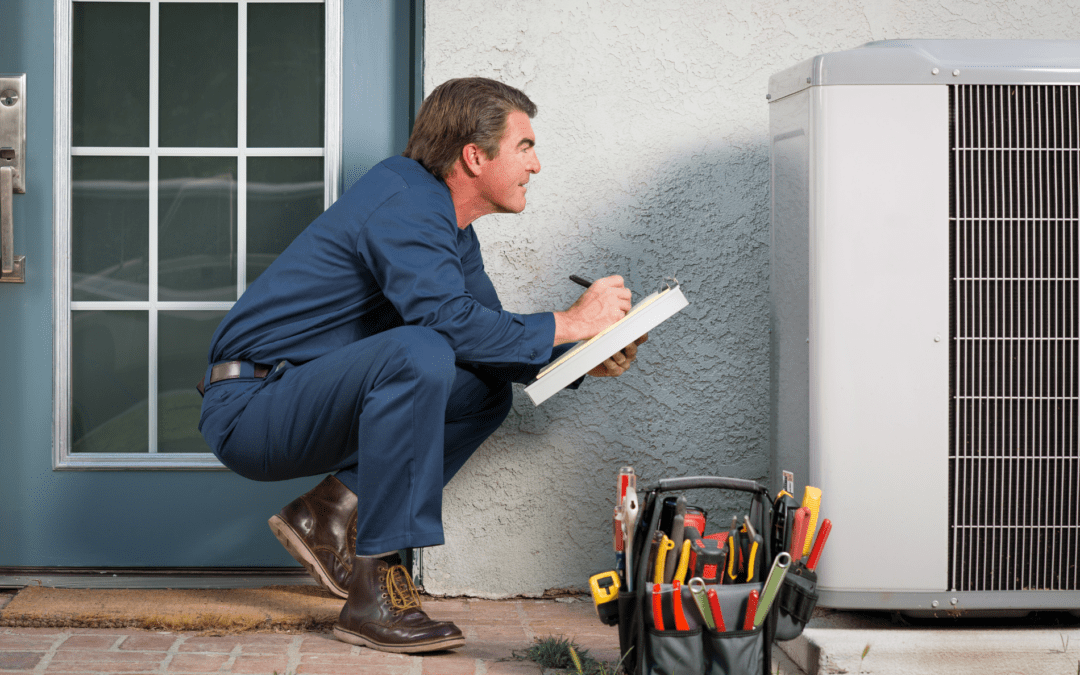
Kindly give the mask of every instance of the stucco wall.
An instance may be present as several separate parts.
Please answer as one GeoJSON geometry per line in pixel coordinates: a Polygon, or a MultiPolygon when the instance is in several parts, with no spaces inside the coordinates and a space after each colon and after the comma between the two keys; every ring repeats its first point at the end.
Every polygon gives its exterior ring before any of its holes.
{"type": "MultiPolygon", "coordinates": [[[[668,475],[719,474],[768,481],[768,378],[769,180],[767,83],[770,74],[817,54],[894,38],[1074,38],[1080,34],[1079,1],[940,0],[896,2],[745,0],[547,0],[543,1],[425,0],[425,92],[452,76],[483,75],[520,87],[540,106],[534,125],[542,171],[531,182],[524,214],[486,217],[476,223],[490,273],[507,308],[523,312],[566,308],[581,290],[566,279],[570,272],[592,277],[621,273],[635,291],[648,292],[666,275],[677,275],[692,305],[653,333],[633,370],[617,380],[589,379],[578,392],[562,392],[536,409],[519,389],[510,418],[451,483],[443,498],[447,545],[424,551],[424,583],[429,592],[489,597],[543,593],[547,588],[584,587],[589,574],[612,567],[610,524],[618,466],[631,463],[647,483],[668,475]]],[[[730,520],[740,502],[707,503],[717,521],[730,520]]]]}

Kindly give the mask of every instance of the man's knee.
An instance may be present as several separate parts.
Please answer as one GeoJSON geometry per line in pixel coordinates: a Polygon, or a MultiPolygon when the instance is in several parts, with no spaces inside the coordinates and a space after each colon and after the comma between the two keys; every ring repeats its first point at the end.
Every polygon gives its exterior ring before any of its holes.
{"type": "Polygon", "coordinates": [[[445,339],[433,329],[417,326],[402,326],[385,332],[381,335],[395,346],[395,355],[409,363],[418,379],[450,387],[456,375],[454,352],[445,339]]]}

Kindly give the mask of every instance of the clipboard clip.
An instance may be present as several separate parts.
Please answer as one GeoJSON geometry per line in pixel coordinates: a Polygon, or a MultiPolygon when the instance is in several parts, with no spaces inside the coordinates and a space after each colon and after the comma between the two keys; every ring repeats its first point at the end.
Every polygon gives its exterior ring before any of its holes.
{"type": "Polygon", "coordinates": [[[671,288],[679,286],[679,282],[673,274],[672,276],[664,278],[658,291],[659,292],[670,290],[671,288]]]}

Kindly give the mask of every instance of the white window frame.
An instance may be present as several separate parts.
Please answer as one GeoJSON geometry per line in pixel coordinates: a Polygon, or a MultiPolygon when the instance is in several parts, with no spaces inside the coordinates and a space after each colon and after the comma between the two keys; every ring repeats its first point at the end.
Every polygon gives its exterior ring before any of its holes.
{"type": "MultiPolygon", "coordinates": [[[[212,453],[157,453],[157,312],[175,310],[227,310],[235,303],[215,301],[200,302],[158,301],[157,190],[151,189],[149,209],[149,297],[147,301],[105,302],[71,300],[71,155],[116,156],[150,156],[149,184],[157,184],[157,158],[165,156],[228,156],[237,158],[237,201],[238,243],[237,278],[238,298],[246,284],[246,220],[247,156],[311,156],[324,158],[324,209],[337,199],[341,176],[342,26],[343,0],[78,0],[82,2],[138,2],[150,4],[150,135],[148,148],[73,148],[71,144],[72,15],[75,0],[54,0],[54,69],[53,228],[54,368],[53,467],[60,470],[115,469],[225,469],[212,453]],[[160,5],[164,3],[215,2],[238,5],[238,148],[158,148],[158,38],[160,5]],[[247,9],[250,4],[307,3],[325,5],[325,97],[324,146],[320,148],[246,148],[247,133],[246,74],[247,9]],[[97,309],[149,311],[148,453],[71,453],[71,311],[97,309]]],[[[202,373],[192,373],[192,387],[202,373]]]]}

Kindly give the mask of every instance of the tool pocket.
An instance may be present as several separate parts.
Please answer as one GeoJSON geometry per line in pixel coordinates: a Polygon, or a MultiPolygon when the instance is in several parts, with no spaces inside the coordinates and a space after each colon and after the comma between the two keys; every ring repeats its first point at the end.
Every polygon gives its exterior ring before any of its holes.
{"type": "Polygon", "coordinates": [[[799,562],[792,565],[793,569],[786,575],[777,600],[779,608],[775,639],[781,641],[794,639],[800,635],[811,616],[818,600],[816,573],[807,569],[803,563],[799,562]]]}
{"type": "Polygon", "coordinates": [[[751,590],[761,592],[761,584],[712,585],[708,587],[716,592],[721,615],[718,619],[713,613],[712,618],[716,626],[725,626],[727,630],[710,630],[704,623],[704,619],[686,589],[677,597],[671,584],[656,585],[649,583],[645,595],[652,598],[654,589],[659,588],[660,603],[649,602],[645,612],[648,627],[645,644],[645,673],[649,675],[668,673],[724,675],[750,675],[762,672],[764,665],[764,624],[752,630],[742,630],[750,607],[748,598],[751,590]],[[674,623],[675,601],[680,603],[679,621],[688,627],[683,630],[658,630],[655,626],[662,625],[666,628],[674,623]],[[658,623],[655,613],[657,604],[661,607],[662,615],[658,623]]]}
{"type": "Polygon", "coordinates": [[[705,667],[702,672],[708,675],[737,675],[759,673],[763,670],[764,642],[764,628],[760,626],[754,630],[726,632],[704,631],[705,667]]]}
{"type": "Polygon", "coordinates": [[[660,631],[650,627],[646,632],[645,675],[684,675],[688,673],[701,673],[704,660],[704,644],[702,639],[703,629],[686,630],[660,631]]]}

